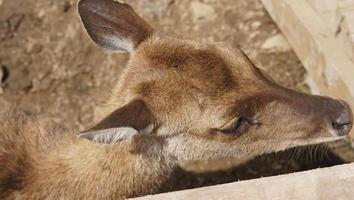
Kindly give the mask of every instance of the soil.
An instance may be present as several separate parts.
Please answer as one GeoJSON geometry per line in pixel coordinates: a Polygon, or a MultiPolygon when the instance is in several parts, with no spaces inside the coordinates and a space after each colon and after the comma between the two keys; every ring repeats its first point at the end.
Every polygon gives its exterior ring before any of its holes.
{"type": "MultiPolygon", "coordinates": [[[[80,23],[76,7],[76,0],[0,0],[0,68],[1,74],[0,97],[14,103],[27,112],[50,118],[74,130],[81,130],[93,124],[95,120],[95,112],[106,98],[128,59],[128,54],[109,54],[104,52],[89,40],[80,23]]],[[[280,33],[276,26],[258,0],[208,0],[194,1],[182,0],[132,0],[128,1],[139,13],[145,19],[161,34],[188,39],[212,41],[222,41],[239,45],[254,62],[258,66],[263,69],[280,84],[291,88],[307,92],[308,88],[304,82],[306,71],[292,50],[288,48],[264,48],[264,42],[280,33]]],[[[219,168],[208,170],[208,163],[214,161],[206,161],[198,164],[203,170],[191,172],[187,169],[179,170],[176,175],[177,178],[169,183],[165,190],[176,190],[236,181],[241,180],[287,173],[340,164],[341,160],[328,151],[325,156],[319,156],[326,147],[322,146],[320,151],[314,151],[319,147],[315,146],[311,148],[312,155],[303,151],[309,148],[297,148],[298,156],[291,156],[294,150],[268,155],[260,156],[240,166],[227,169],[219,168]],[[311,155],[312,159],[302,158],[311,155]]],[[[224,166],[229,160],[218,161],[218,166],[224,166]]]]}

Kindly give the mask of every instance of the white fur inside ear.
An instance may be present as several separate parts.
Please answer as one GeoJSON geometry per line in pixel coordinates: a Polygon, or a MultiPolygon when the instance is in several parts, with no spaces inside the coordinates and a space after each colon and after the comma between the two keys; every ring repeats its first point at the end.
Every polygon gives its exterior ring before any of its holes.
{"type": "Polygon", "coordinates": [[[83,137],[95,142],[100,143],[110,144],[117,143],[120,141],[127,139],[138,133],[139,132],[135,129],[130,127],[121,127],[117,128],[113,128],[100,130],[87,132],[86,133],[82,133],[78,136],[83,137]]]}
{"type": "Polygon", "coordinates": [[[132,52],[134,48],[133,43],[128,38],[124,38],[119,36],[113,35],[109,35],[111,36],[105,36],[104,39],[107,46],[105,46],[106,49],[111,51],[118,52],[126,51],[127,52],[132,52]]]}

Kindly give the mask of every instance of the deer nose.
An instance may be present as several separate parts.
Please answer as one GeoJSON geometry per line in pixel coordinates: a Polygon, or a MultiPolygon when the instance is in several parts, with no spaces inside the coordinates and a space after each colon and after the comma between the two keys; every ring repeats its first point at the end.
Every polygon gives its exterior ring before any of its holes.
{"type": "Polygon", "coordinates": [[[338,116],[336,118],[332,119],[332,129],[334,134],[332,135],[337,136],[344,136],[348,134],[351,129],[353,125],[353,115],[350,107],[346,102],[339,100],[340,104],[342,105],[338,116]]]}

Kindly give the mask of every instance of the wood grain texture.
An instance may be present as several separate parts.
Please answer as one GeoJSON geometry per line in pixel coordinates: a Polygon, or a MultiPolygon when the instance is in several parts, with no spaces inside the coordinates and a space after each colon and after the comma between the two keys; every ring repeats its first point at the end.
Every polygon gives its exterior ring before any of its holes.
{"type": "Polygon", "coordinates": [[[352,188],[354,184],[354,164],[346,164],[333,167],[312,170],[303,172],[257,179],[226,184],[207,187],[189,190],[168,193],[135,198],[138,200],[180,200],[188,199],[195,200],[199,199],[204,200],[233,200],[235,199],[250,200],[331,200],[335,199],[348,200],[354,199],[354,191],[352,188]]]}

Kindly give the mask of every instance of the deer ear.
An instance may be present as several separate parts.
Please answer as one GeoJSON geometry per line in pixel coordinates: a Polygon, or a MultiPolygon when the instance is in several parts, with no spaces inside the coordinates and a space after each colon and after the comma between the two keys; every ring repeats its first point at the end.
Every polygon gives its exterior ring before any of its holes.
{"type": "Polygon", "coordinates": [[[122,140],[130,138],[137,134],[147,133],[151,133],[153,128],[152,117],[151,113],[148,109],[143,101],[139,100],[135,100],[116,110],[109,115],[96,125],[90,129],[86,131],[80,132],[79,136],[90,140],[99,143],[105,143],[107,144],[116,143],[122,140]]]}
{"type": "Polygon", "coordinates": [[[87,32],[93,41],[105,49],[112,51],[126,51],[131,52],[142,42],[151,36],[153,32],[153,30],[142,18],[137,15],[131,7],[127,4],[120,3],[114,0],[81,0],[78,5],[79,13],[84,26],[87,32]]]}

